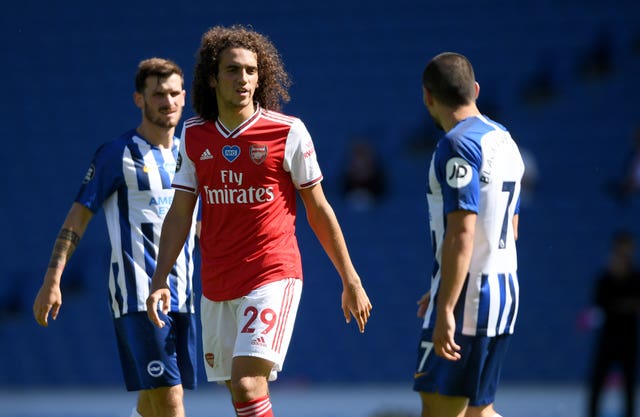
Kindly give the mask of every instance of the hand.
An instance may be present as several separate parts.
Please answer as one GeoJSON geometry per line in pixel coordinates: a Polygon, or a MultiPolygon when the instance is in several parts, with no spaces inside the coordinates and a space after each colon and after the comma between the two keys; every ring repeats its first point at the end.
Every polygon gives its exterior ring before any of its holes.
{"type": "Polygon", "coordinates": [[[370,312],[372,308],[370,301],[364,289],[361,284],[344,287],[342,294],[342,309],[347,323],[350,323],[352,315],[356,319],[360,332],[363,333],[367,322],[370,316],[370,312]]]}
{"type": "Polygon", "coordinates": [[[461,356],[459,352],[461,347],[455,343],[454,337],[455,327],[455,320],[453,312],[444,312],[438,311],[435,327],[433,333],[433,348],[436,354],[441,357],[448,360],[455,361],[459,360],[461,356]]]}
{"type": "Polygon", "coordinates": [[[161,288],[152,292],[147,299],[146,303],[147,305],[147,314],[150,321],[159,328],[163,328],[165,326],[165,322],[161,320],[158,314],[158,309],[161,307],[163,314],[168,315],[171,298],[170,290],[167,288],[161,288]]]}
{"type": "Polygon", "coordinates": [[[53,320],[56,320],[62,303],[62,298],[59,285],[43,285],[40,289],[35,299],[33,306],[33,311],[34,317],[38,324],[47,328],[49,315],[50,313],[53,320]]]}
{"type": "Polygon", "coordinates": [[[424,318],[427,309],[429,305],[430,299],[430,291],[427,291],[417,302],[418,308],[417,313],[417,317],[422,318],[424,318]]]}

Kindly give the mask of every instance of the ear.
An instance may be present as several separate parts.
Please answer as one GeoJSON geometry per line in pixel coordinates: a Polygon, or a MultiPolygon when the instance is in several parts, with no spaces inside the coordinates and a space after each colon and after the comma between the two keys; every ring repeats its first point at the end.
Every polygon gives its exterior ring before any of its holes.
{"type": "Polygon", "coordinates": [[[213,88],[215,88],[217,87],[217,83],[216,76],[214,75],[212,75],[209,80],[209,86],[213,88]]]}
{"type": "Polygon", "coordinates": [[[478,82],[473,83],[475,84],[475,98],[477,99],[479,97],[480,87],[478,82]]]}
{"type": "Polygon", "coordinates": [[[138,108],[143,109],[144,107],[144,99],[143,95],[137,92],[134,92],[133,94],[133,98],[134,102],[138,108]]]}
{"type": "Polygon", "coordinates": [[[180,94],[179,98],[176,99],[176,103],[177,102],[183,107],[185,106],[186,100],[186,90],[182,90],[180,94]]]}
{"type": "Polygon", "coordinates": [[[433,105],[433,97],[429,91],[423,85],[422,89],[423,95],[423,102],[425,105],[425,106],[429,107],[433,105]]]}

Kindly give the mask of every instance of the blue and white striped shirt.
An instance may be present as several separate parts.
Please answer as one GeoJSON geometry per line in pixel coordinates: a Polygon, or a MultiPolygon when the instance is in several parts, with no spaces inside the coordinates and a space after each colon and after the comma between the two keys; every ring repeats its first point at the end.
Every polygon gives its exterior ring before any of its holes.
{"type": "MultiPolygon", "coordinates": [[[[85,206],[95,213],[103,206],[112,250],[109,277],[109,291],[112,311],[115,318],[131,312],[146,311],[146,300],[149,294],[150,279],[155,269],[162,224],[173,198],[174,193],[171,184],[175,171],[180,139],[175,138],[171,149],[160,148],[151,144],[137,134],[134,129],[98,148],[75,201],[85,206]]],[[[185,244],[168,278],[171,295],[170,312],[194,312],[193,275],[193,251],[195,243],[195,214],[194,222],[185,244]]]]}
{"type": "Polygon", "coordinates": [[[517,273],[517,256],[512,217],[519,211],[520,182],[524,172],[524,165],[517,146],[505,128],[484,116],[476,116],[461,121],[440,140],[434,153],[429,169],[427,195],[429,208],[432,245],[435,253],[434,269],[431,280],[431,299],[425,317],[423,328],[433,328],[435,324],[436,306],[441,275],[442,245],[445,233],[447,214],[457,210],[468,210],[477,214],[473,251],[468,276],[455,308],[456,332],[467,335],[490,336],[513,332],[519,304],[519,289],[517,273]]]}

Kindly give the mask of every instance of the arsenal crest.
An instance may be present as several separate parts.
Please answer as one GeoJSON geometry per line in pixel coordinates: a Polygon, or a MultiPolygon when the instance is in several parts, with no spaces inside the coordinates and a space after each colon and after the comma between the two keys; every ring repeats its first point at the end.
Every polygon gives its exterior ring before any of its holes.
{"type": "Polygon", "coordinates": [[[213,368],[214,366],[214,354],[209,352],[205,354],[205,358],[208,365],[213,368]]]}
{"type": "Polygon", "coordinates": [[[253,162],[258,165],[262,164],[265,160],[267,156],[268,151],[267,150],[267,145],[259,144],[251,144],[250,147],[250,157],[253,162]]]}

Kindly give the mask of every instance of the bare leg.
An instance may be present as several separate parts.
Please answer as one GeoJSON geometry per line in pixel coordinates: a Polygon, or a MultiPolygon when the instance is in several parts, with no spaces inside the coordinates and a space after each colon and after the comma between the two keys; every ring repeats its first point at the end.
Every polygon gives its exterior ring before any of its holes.
{"type": "Polygon", "coordinates": [[[229,384],[232,396],[233,402],[245,402],[254,400],[269,395],[268,384],[268,378],[274,363],[261,358],[245,356],[241,356],[233,358],[231,380],[229,384]]]}
{"type": "Polygon", "coordinates": [[[138,402],[138,412],[144,417],[185,417],[185,412],[183,402],[183,390],[182,385],[177,385],[170,387],[164,387],[148,390],[140,391],[138,402]]]}
{"type": "Polygon", "coordinates": [[[500,417],[496,412],[492,404],[481,406],[469,406],[465,415],[465,417],[500,417]]]}
{"type": "Polygon", "coordinates": [[[464,417],[468,402],[468,398],[464,397],[445,396],[438,394],[420,392],[420,395],[422,403],[422,412],[421,417],[464,417]]]}

